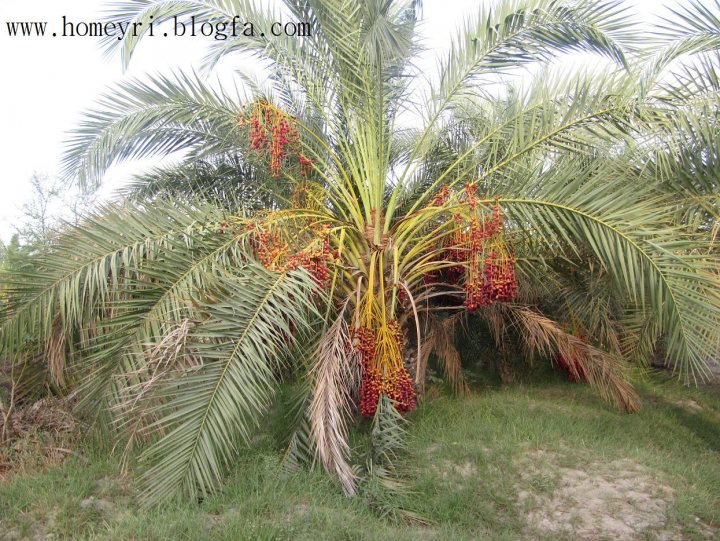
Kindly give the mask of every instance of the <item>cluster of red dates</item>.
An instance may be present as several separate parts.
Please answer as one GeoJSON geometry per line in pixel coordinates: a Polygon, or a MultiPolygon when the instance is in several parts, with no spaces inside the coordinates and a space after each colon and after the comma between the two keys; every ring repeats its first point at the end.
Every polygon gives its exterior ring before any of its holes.
{"type": "Polygon", "coordinates": [[[555,360],[559,367],[566,373],[568,381],[575,382],[585,381],[586,379],[585,373],[583,368],[576,358],[572,358],[568,359],[559,353],[555,355],[555,360]]]}
{"type": "MultiPolygon", "coordinates": [[[[509,253],[503,238],[503,219],[498,199],[494,203],[491,216],[480,217],[478,211],[477,185],[469,184],[465,188],[464,200],[469,212],[469,221],[460,214],[455,215],[455,230],[447,243],[444,253],[445,260],[455,264],[444,269],[443,273],[448,281],[462,283],[465,291],[464,305],[470,312],[496,302],[508,302],[513,300],[518,292],[515,271],[515,258],[509,253]]],[[[443,206],[449,197],[449,189],[444,185],[438,191],[431,204],[435,206],[443,206]]],[[[437,283],[441,273],[428,273],[425,278],[427,284],[437,283]]]]}
{"type": "MultiPolygon", "coordinates": [[[[562,369],[566,374],[568,381],[575,382],[587,381],[587,376],[581,363],[574,357],[569,358],[564,356],[558,352],[555,356],[555,361],[558,367],[562,369]]],[[[577,319],[571,316],[571,333],[582,341],[582,342],[587,344],[588,336],[587,331],[581,329],[577,319]]]]}
{"type": "Polygon", "coordinates": [[[493,250],[483,255],[482,259],[471,253],[470,271],[466,277],[465,286],[464,285],[466,297],[464,304],[469,311],[477,310],[481,306],[487,306],[496,301],[501,302],[511,302],[517,294],[517,286],[514,267],[514,259],[505,252],[497,252],[493,250]]]}
{"type": "MultiPolygon", "coordinates": [[[[385,394],[394,404],[396,409],[403,414],[412,410],[416,405],[416,395],[411,378],[400,358],[390,359],[379,359],[377,353],[378,349],[375,331],[368,328],[362,327],[355,331],[356,341],[356,349],[360,352],[362,373],[360,391],[359,408],[362,416],[374,417],[381,394],[385,394]]],[[[396,341],[396,351],[402,351],[402,331],[397,322],[391,321],[388,325],[391,331],[392,339],[396,341]]]]}
{"type": "Polygon", "coordinates": [[[288,163],[289,148],[296,157],[302,176],[307,176],[315,162],[301,153],[299,147],[299,137],[295,118],[285,113],[275,106],[265,100],[257,100],[247,110],[236,117],[240,127],[249,126],[250,148],[259,158],[270,157],[269,168],[275,178],[279,177],[284,165],[288,163]]]}
{"type": "Polygon", "coordinates": [[[275,272],[287,272],[302,267],[311,274],[318,286],[324,289],[328,286],[330,275],[329,265],[337,258],[337,252],[331,249],[329,237],[329,227],[321,225],[315,225],[310,228],[314,238],[304,246],[296,247],[278,232],[255,226],[251,238],[256,255],[261,264],[268,270],[275,272]]]}

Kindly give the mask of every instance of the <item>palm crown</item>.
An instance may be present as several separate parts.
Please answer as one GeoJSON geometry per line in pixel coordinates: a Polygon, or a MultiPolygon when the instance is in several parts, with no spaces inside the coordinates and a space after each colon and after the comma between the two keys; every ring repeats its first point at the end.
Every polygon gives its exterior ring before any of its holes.
{"type": "MultiPolygon", "coordinates": [[[[718,127],[705,111],[717,109],[717,79],[663,78],[673,58],[692,54],[711,76],[718,29],[711,9],[704,20],[665,31],[663,52],[650,58],[637,49],[632,27],[615,2],[501,1],[465,22],[439,66],[439,76],[420,89],[416,69],[419,0],[287,0],[272,10],[248,0],[126,0],[113,8],[117,19],[158,22],[174,15],[247,20],[266,27],[284,15],[311,23],[310,37],[239,37],[212,45],[207,65],[235,52],[250,52],[267,64],[270,76],[263,85],[243,76],[245,96],[211,88],[196,75],[180,74],[123,83],[76,130],[65,159],[66,172],[91,187],[116,160],[185,151],[183,161],[138,177],[122,203],[110,205],[59,237],[48,251],[38,255],[34,273],[13,278],[2,320],[2,349],[17,362],[30,363],[44,353],[53,382],[71,384],[82,404],[109,415],[128,450],[142,441],[148,502],[179,493],[197,498],[215,489],[238,450],[266,415],[279,380],[294,374],[302,382],[289,441],[289,462],[315,457],[354,494],[360,473],[351,466],[346,423],[356,411],[374,417],[375,465],[385,467],[402,430],[402,414],[414,408],[429,354],[435,350],[457,388],[462,388],[458,359],[446,327],[468,313],[491,329],[498,343],[517,340],[531,353],[555,355],[621,409],[634,412],[639,402],[626,378],[627,362],[647,360],[661,336],[667,360],[687,382],[703,374],[706,359],[716,352],[719,325],[716,258],[708,242],[717,193],[711,148],[718,127]],[[607,69],[568,77],[548,72],[504,92],[497,77],[568,51],[589,52],[609,59],[607,69]],[[677,174],[693,156],[686,148],[699,149],[707,155],[685,179],[677,174]]],[[[128,36],[119,46],[126,63],[141,37],[128,36]]]]}

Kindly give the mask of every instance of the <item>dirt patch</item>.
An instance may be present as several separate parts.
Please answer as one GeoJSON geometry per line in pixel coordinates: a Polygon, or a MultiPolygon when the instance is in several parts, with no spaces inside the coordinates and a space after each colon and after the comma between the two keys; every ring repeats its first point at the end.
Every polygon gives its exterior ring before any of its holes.
{"type": "Polygon", "coordinates": [[[411,529],[413,539],[421,540],[433,541],[442,539],[440,532],[435,528],[431,526],[423,526],[419,527],[415,527],[411,529]]]}
{"type": "Polygon", "coordinates": [[[443,460],[436,464],[435,464],[430,467],[444,479],[451,477],[459,477],[466,480],[477,477],[478,469],[476,465],[469,461],[466,461],[459,463],[448,460],[443,460]]]}
{"type": "Polygon", "coordinates": [[[693,412],[701,412],[704,408],[696,401],[692,399],[682,399],[675,401],[675,404],[681,407],[689,410],[693,412]]]}
{"type": "Polygon", "coordinates": [[[299,519],[307,519],[311,515],[312,511],[312,506],[308,503],[299,503],[292,506],[289,511],[287,517],[288,522],[293,522],[299,519]]]}
{"type": "Polygon", "coordinates": [[[430,455],[434,455],[439,453],[442,449],[442,445],[436,443],[428,446],[425,450],[426,454],[430,456],[430,455]]]}
{"type": "Polygon", "coordinates": [[[103,498],[98,498],[94,496],[90,496],[80,502],[80,507],[83,509],[91,509],[103,513],[112,513],[115,509],[115,505],[113,502],[103,498]]]}
{"type": "Polygon", "coordinates": [[[530,532],[550,537],[568,536],[574,539],[599,540],[603,539],[624,540],[646,539],[649,535],[656,539],[680,539],[680,532],[667,526],[667,513],[673,501],[673,489],[654,477],[650,471],[634,461],[625,459],[604,463],[593,462],[576,468],[558,466],[555,455],[536,451],[525,456],[518,464],[522,480],[518,495],[518,502],[522,508],[527,509],[527,521],[530,532]]]}

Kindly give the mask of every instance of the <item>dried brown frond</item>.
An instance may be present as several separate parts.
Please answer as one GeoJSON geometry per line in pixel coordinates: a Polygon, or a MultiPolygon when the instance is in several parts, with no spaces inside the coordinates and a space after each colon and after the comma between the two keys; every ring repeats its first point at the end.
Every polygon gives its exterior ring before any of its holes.
{"type": "Polygon", "coordinates": [[[77,421],[72,415],[70,405],[64,400],[50,397],[39,400],[25,407],[16,409],[9,418],[8,423],[10,438],[24,438],[41,431],[56,435],[74,432],[77,427],[77,421]]]}
{"type": "Polygon", "coordinates": [[[462,375],[460,354],[455,347],[454,343],[453,328],[461,314],[456,314],[450,317],[443,319],[428,317],[426,323],[428,327],[422,346],[419,352],[416,377],[416,384],[422,393],[424,389],[427,366],[430,355],[434,353],[443,365],[444,373],[456,393],[463,394],[467,391],[467,385],[462,375]]]}
{"type": "Polygon", "coordinates": [[[434,343],[435,339],[433,333],[429,331],[426,335],[422,345],[418,352],[415,376],[415,385],[420,395],[424,395],[428,360],[434,348],[434,343]]]}
{"type": "Polygon", "coordinates": [[[506,319],[499,304],[495,303],[480,310],[480,315],[484,318],[500,356],[498,362],[498,368],[501,381],[504,384],[509,384],[515,382],[515,374],[508,362],[508,352],[506,336],[506,319]]]}
{"type": "Polygon", "coordinates": [[[186,345],[191,323],[189,319],[184,319],[178,326],[168,333],[144,355],[144,362],[138,367],[117,376],[123,380],[122,390],[124,399],[115,404],[112,408],[115,418],[115,425],[124,435],[125,447],[123,453],[123,464],[126,464],[135,445],[145,428],[156,419],[150,405],[160,384],[176,377],[186,374],[188,370],[195,370],[202,366],[202,360],[187,351],[186,345]]]}
{"type": "Polygon", "coordinates": [[[0,441],[0,483],[17,474],[28,472],[36,473],[40,470],[58,465],[69,455],[78,455],[73,449],[81,435],[80,425],[71,413],[71,405],[65,400],[49,397],[6,412],[6,415],[0,415],[0,432],[5,434],[5,441],[0,441]]]}
{"type": "Polygon", "coordinates": [[[316,449],[317,455],[325,470],[338,477],[345,493],[350,496],[356,494],[356,477],[349,462],[350,450],[348,441],[346,420],[350,413],[352,398],[352,390],[358,385],[360,364],[357,352],[352,346],[347,325],[341,313],[319,342],[317,353],[317,359],[312,371],[313,386],[312,397],[308,410],[311,437],[316,449]]]}
{"type": "Polygon", "coordinates": [[[640,406],[640,398],[624,375],[626,367],[621,357],[596,348],[577,337],[565,331],[559,324],[540,313],[527,307],[506,304],[503,309],[512,320],[522,338],[523,343],[529,354],[539,353],[549,356],[558,354],[568,359],[575,359],[583,374],[576,373],[575,376],[583,376],[591,386],[598,390],[602,397],[623,411],[630,413],[638,411],[640,406]]]}
{"type": "Polygon", "coordinates": [[[454,344],[453,327],[456,319],[452,317],[444,320],[436,327],[435,332],[434,352],[443,365],[445,375],[456,393],[461,395],[466,393],[468,389],[461,370],[461,358],[459,353],[454,344]]]}
{"type": "Polygon", "coordinates": [[[480,311],[480,315],[482,315],[495,342],[496,346],[500,349],[504,349],[505,327],[506,320],[497,304],[493,304],[480,311]]]}

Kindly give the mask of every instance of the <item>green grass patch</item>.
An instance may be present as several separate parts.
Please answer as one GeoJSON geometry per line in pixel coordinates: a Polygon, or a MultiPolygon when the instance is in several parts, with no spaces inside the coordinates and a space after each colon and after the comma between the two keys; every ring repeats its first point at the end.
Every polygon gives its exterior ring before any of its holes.
{"type": "Polygon", "coordinates": [[[380,517],[361,498],[345,499],[335,481],[318,472],[302,471],[287,479],[280,474],[280,456],[268,437],[261,447],[245,454],[233,468],[223,492],[199,504],[177,503],[148,511],[136,504],[137,488],[132,480],[119,476],[117,460],[91,448],[78,449],[87,461],[72,457],[59,467],[32,475],[17,476],[0,485],[0,538],[31,539],[53,534],[54,539],[167,540],[221,539],[365,540],[573,538],[572,534],[535,528],[530,517],[567,489],[568,472],[598,472],[609,483],[628,464],[633,476],[641,472],[646,484],[659,487],[650,502],[661,502],[662,523],[651,523],[640,538],[651,538],[663,533],[699,540],[717,533],[720,526],[720,400],[718,388],[686,389],[666,380],[650,379],[638,386],[645,404],[641,412],[634,415],[617,414],[597,398],[587,386],[553,381],[478,392],[466,397],[438,396],[427,401],[411,416],[409,452],[401,465],[411,489],[401,504],[428,519],[428,524],[397,522],[380,517]]]}

